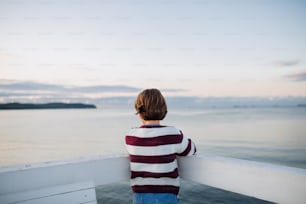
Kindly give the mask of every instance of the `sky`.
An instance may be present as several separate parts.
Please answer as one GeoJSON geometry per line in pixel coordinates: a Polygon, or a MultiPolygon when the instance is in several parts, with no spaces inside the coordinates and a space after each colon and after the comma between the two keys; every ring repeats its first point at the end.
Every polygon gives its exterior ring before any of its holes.
{"type": "Polygon", "coordinates": [[[142,89],[155,87],[161,89],[168,96],[222,97],[226,96],[241,97],[306,97],[306,0],[259,0],[253,1],[233,0],[104,0],[0,0],[0,101],[13,100],[28,98],[37,100],[63,94],[73,97],[86,97],[91,98],[134,95],[142,89]]]}

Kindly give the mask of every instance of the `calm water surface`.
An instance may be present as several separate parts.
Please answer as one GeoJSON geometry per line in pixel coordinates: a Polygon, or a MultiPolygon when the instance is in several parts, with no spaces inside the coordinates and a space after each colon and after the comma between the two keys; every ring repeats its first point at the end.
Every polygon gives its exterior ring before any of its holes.
{"type": "MultiPolygon", "coordinates": [[[[87,110],[76,109],[72,110],[22,110],[0,111],[0,166],[55,160],[96,155],[113,154],[125,154],[124,139],[125,133],[131,128],[139,125],[138,118],[131,109],[103,109],[87,110]]],[[[166,118],[162,123],[166,125],[174,125],[181,129],[184,133],[195,141],[199,153],[209,155],[220,155],[281,164],[298,167],[306,168],[306,108],[241,108],[239,109],[198,109],[170,110],[166,118]]]]}

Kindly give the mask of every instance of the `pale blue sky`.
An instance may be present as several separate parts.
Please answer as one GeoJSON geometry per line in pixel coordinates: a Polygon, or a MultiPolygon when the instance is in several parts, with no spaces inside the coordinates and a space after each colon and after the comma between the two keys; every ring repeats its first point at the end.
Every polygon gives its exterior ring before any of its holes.
{"type": "MultiPolygon", "coordinates": [[[[172,95],[209,96],[306,96],[306,1],[298,0],[289,1],[273,0],[246,1],[184,0],[156,0],[152,1],[138,0],[90,0],[86,1],[72,0],[30,0],[26,1],[16,0],[0,0],[0,83],[30,82],[71,86],[123,85],[139,88],[157,87],[163,89],[176,89],[185,91],[171,91],[165,94],[172,95]]],[[[99,92],[87,96],[94,97],[113,95],[99,92]]],[[[130,95],[122,91],[122,95],[130,95]]],[[[8,91],[2,87],[2,92],[8,91]]]]}

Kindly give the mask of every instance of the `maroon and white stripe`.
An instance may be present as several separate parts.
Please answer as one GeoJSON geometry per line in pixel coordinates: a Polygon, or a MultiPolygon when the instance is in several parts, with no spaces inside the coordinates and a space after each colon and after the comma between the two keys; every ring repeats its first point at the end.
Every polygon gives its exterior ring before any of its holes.
{"type": "Polygon", "coordinates": [[[134,192],[148,192],[173,193],[177,194],[179,190],[179,179],[176,155],[183,156],[194,154],[196,150],[194,145],[191,140],[184,136],[181,131],[174,127],[164,126],[143,126],[141,127],[132,129],[126,137],[126,146],[127,150],[130,155],[131,181],[132,188],[134,192]]]}

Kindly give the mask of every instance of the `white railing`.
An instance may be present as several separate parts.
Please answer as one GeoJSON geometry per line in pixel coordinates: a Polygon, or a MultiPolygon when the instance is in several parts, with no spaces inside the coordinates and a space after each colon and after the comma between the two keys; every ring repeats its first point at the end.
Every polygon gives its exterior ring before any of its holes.
{"type": "MultiPolygon", "coordinates": [[[[244,160],[220,157],[199,156],[195,156],[179,158],[179,162],[180,174],[183,179],[189,180],[214,187],[242,194],[277,203],[302,204],[306,204],[306,169],[301,169],[244,160]]],[[[128,157],[124,156],[102,156],[100,157],[88,158],[28,165],[24,165],[4,168],[0,168],[0,203],[9,203],[4,200],[24,192],[53,187],[76,183],[86,183],[91,182],[95,186],[127,180],[129,179],[129,164],[128,157]]]]}

